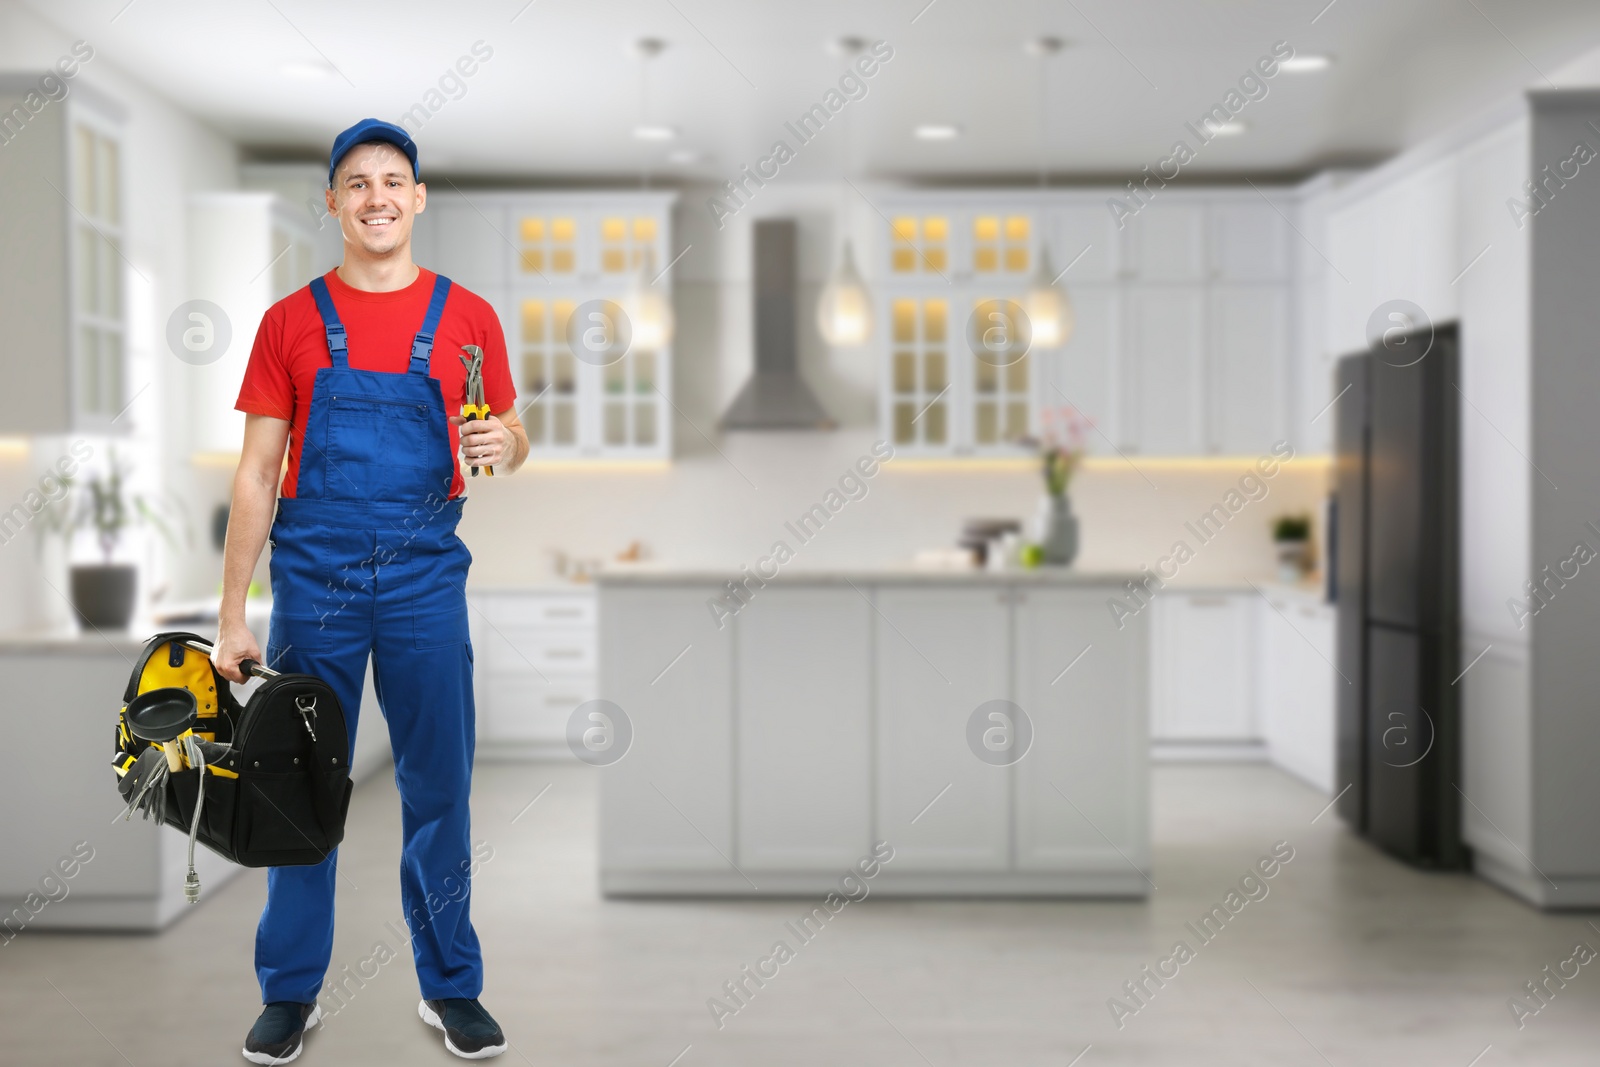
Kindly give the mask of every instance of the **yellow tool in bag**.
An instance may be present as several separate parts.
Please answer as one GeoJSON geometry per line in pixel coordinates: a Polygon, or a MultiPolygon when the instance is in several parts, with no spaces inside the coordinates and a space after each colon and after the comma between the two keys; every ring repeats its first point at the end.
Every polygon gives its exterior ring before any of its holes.
{"type": "Polygon", "coordinates": [[[136,811],[186,832],[190,838],[186,896],[192,904],[200,893],[192,855],[197,841],[227,859],[246,867],[319,864],[341,841],[350,792],[348,735],[342,707],[330,686],[311,675],[277,673],[249,660],[240,665],[244,673],[267,679],[242,707],[210,662],[211,644],[190,632],[158,633],[147,642],[131,674],[118,717],[114,766],[126,808],[119,818],[128,819],[136,811]]]}

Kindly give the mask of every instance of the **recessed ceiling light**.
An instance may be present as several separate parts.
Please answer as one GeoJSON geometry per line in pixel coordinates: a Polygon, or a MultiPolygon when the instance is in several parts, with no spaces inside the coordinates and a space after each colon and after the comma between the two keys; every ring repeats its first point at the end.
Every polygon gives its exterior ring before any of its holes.
{"type": "Polygon", "coordinates": [[[657,142],[670,141],[676,138],[677,132],[672,126],[647,124],[636,126],[633,131],[633,136],[636,140],[657,142]]]}
{"type": "Polygon", "coordinates": [[[283,63],[279,69],[281,75],[292,80],[307,81],[325,80],[336,72],[325,62],[309,60],[296,60],[283,63]]]}
{"type": "Polygon", "coordinates": [[[1040,36],[1031,39],[1024,43],[1024,52],[1030,56],[1041,57],[1047,57],[1055,54],[1062,50],[1066,43],[1063,39],[1051,36],[1040,36]]]}
{"type": "Polygon", "coordinates": [[[1281,61],[1279,65],[1281,70],[1288,72],[1307,72],[1320,71],[1328,68],[1333,63],[1333,57],[1325,54],[1300,54],[1281,61]]]}
{"type": "Polygon", "coordinates": [[[1213,131],[1215,135],[1231,136],[1243,134],[1249,129],[1248,123],[1236,119],[1217,126],[1211,126],[1207,123],[1207,128],[1213,131]]]}
{"type": "Polygon", "coordinates": [[[867,47],[869,43],[866,39],[858,36],[845,36],[829,41],[825,47],[828,53],[842,58],[852,58],[861,54],[867,47]]]}
{"type": "Polygon", "coordinates": [[[960,136],[961,130],[957,125],[942,123],[927,123],[916,126],[914,130],[914,135],[917,139],[927,141],[942,141],[953,140],[960,136]]]}
{"type": "Polygon", "coordinates": [[[695,150],[686,148],[684,149],[676,149],[667,154],[667,160],[671,163],[678,165],[690,165],[701,161],[703,157],[701,153],[695,150]]]}

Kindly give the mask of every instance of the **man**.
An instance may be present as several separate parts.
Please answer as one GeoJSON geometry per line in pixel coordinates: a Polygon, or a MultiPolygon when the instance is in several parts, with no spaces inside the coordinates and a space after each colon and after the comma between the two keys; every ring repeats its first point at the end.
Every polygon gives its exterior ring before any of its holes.
{"type": "MultiPolygon", "coordinates": [[[[466,1059],[496,1056],[507,1047],[502,1030],[478,1002],[482,987],[481,949],[469,918],[471,854],[468,805],[475,733],[471,653],[464,590],[471,555],[455,534],[464,483],[455,458],[508,475],[527,458],[528,438],[518,419],[502,330],[488,302],[412,263],[412,223],[427,203],[414,143],[401,127],[368,118],[339,134],[332,148],[326,204],[344,234],[343,264],[270,308],[259,328],[236,407],[248,414],[225,546],[224,588],[214,662],[235,683],[246,658],[321,677],[339,694],[353,745],[369,653],[377,696],[389,729],[403,814],[401,889],[422,997],[418,1014],[445,1035],[447,1050],[466,1059]],[[270,530],[273,607],[266,658],[244,622],[245,593],[270,530]],[[464,344],[482,348],[484,400],[495,415],[466,423],[454,414],[465,401],[464,344]]],[[[300,1055],[304,1031],[319,1020],[317,1000],[332,953],[337,851],[315,866],[271,868],[254,961],[265,1007],[247,1037],[243,1055],[254,1064],[285,1064],[300,1055]]]]}

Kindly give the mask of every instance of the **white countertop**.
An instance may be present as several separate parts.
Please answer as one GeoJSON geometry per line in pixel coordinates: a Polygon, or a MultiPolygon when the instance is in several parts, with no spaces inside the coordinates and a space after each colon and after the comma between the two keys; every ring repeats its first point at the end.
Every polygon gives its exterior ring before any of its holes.
{"type": "MultiPolygon", "coordinates": [[[[99,630],[89,627],[70,626],[45,629],[28,629],[0,633],[0,654],[15,652],[55,652],[93,655],[112,652],[131,662],[150,637],[159,632],[188,631],[209,638],[216,632],[215,603],[196,602],[193,614],[211,616],[203,619],[190,618],[183,621],[158,621],[149,617],[136,617],[127,628],[119,630],[99,630]]],[[[272,602],[266,598],[247,602],[246,621],[259,640],[264,640],[272,602]]],[[[162,615],[173,614],[187,605],[162,605],[162,615]]]]}
{"type": "Polygon", "coordinates": [[[468,583],[467,590],[468,596],[521,595],[588,595],[593,593],[595,584],[591,581],[580,582],[556,579],[515,583],[468,583]]]}
{"type": "MultiPolygon", "coordinates": [[[[910,566],[845,568],[787,568],[771,578],[760,579],[773,584],[996,584],[1086,586],[1117,586],[1140,577],[1135,571],[1085,571],[1070,567],[1048,567],[1008,570],[919,568],[910,566]]],[[[597,573],[596,582],[601,585],[648,584],[718,584],[747,577],[742,571],[720,568],[639,565],[624,567],[608,567],[597,573]]]]}

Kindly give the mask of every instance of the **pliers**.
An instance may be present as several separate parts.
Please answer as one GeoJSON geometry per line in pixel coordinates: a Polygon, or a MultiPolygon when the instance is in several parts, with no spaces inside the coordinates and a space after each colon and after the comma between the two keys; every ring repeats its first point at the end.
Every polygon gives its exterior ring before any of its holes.
{"type": "MultiPolygon", "coordinates": [[[[483,350],[477,345],[463,345],[464,354],[459,357],[466,369],[464,403],[461,409],[461,417],[468,422],[488,418],[490,414],[489,407],[484,401],[484,393],[482,375],[483,350]]],[[[476,478],[481,468],[473,464],[470,474],[476,478]]],[[[482,467],[490,478],[495,474],[492,466],[482,467]]]]}

